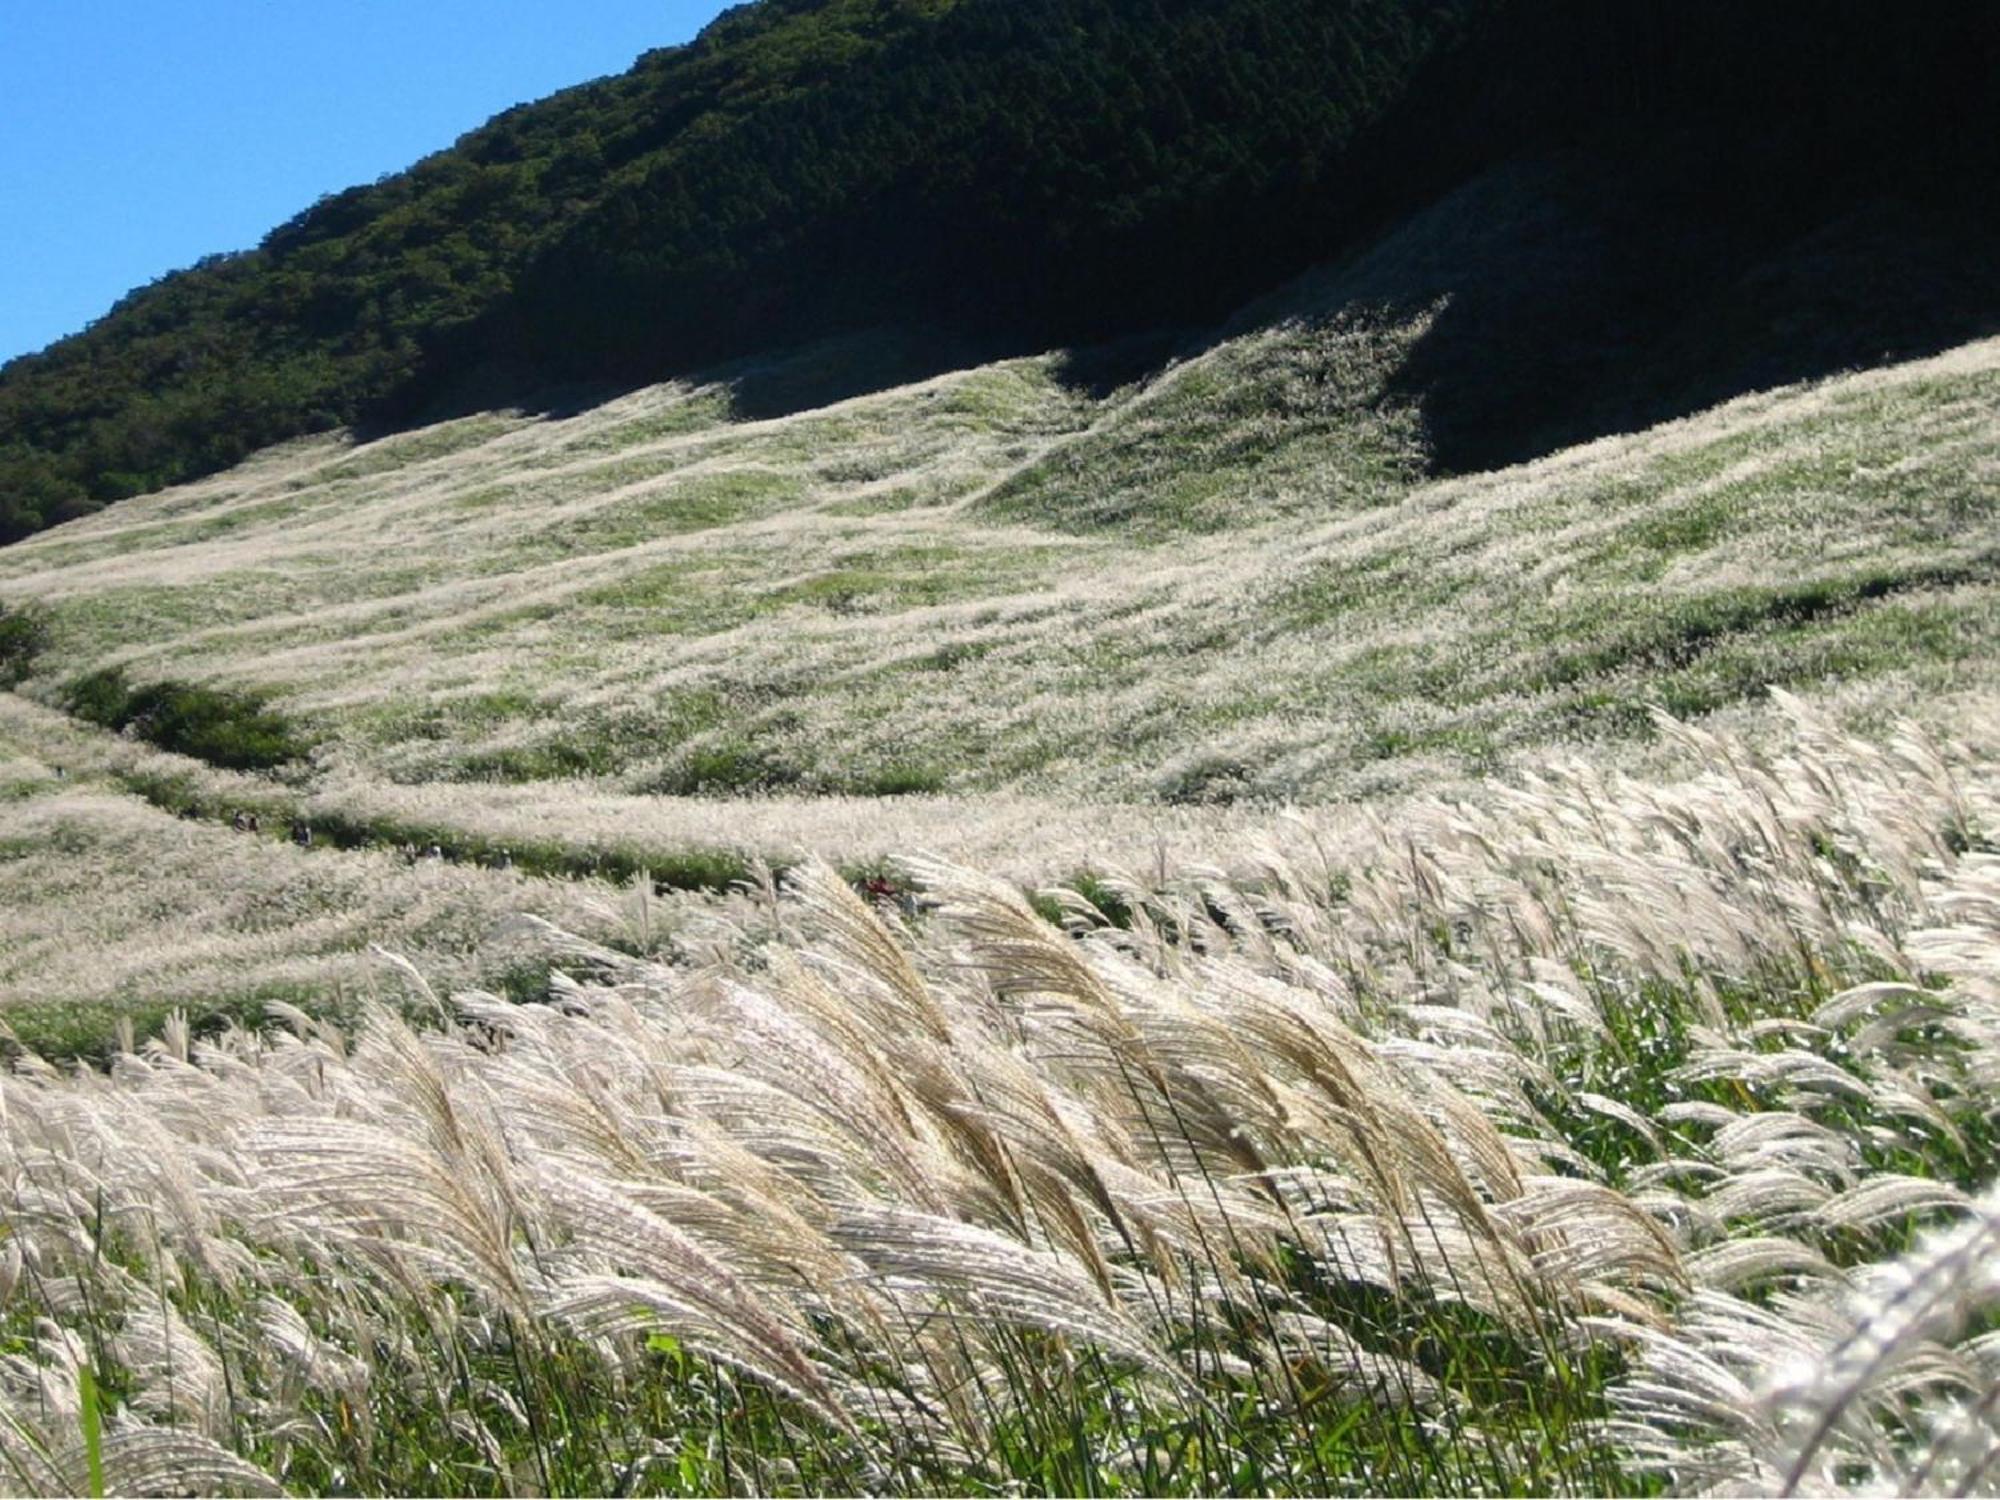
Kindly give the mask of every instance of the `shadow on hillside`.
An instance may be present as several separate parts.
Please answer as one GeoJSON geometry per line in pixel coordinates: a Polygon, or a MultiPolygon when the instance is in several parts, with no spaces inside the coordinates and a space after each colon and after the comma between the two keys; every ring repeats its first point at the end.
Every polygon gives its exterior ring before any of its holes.
{"type": "Polygon", "coordinates": [[[732,419],[740,421],[772,420],[858,398],[1027,351],[935,333],[889,328],[847,333],[716,364],[619,381],[551,383],[546,374],[527,362],[487,361],[445,386],[425,389],[419,397],[405,390],[352,428],[358,441],[365,443],[407,432],[414,428],[500,409],[557,420],[575,417],[648,386],[670,380],[727,389],[732,419]]]}
{"type": "Polygon", "coordinates": [[[1760,233],[1694,213],[1669,222],[1585,164],[1549,160],[1502,167],[1404,224],[1327,289],[1336,300],[1369,299],[1414,309],[1438,303],[1441,310],[1390,383],[1387,395],[1421,406],[1437,472],[1470,472],[1526,461],[1583,442],[1685,416],[1753,391],[1932,354],[2000,331],[2000,264],[1993,225],[1884,200],[1864,202],[1825,222],[1760,233]]]}
{"type": "MultiPolygon", "coordinates": [[[[732,420],[771,421],[1002,360],[1046,352],[1040,344],[898,328],[876,328],[838,335],[677,374],[618,382],[552,384],[530,365],[488,361],[443,390],[431,390],[418,402],[405,396],[352,426],[357,442],[368,443],[434,424],[500,409],[557,420],[575,417],[659,381],[679,379],[694,385],[726,387],[732,420]]],[[[1141,333],[1111,342],[1059,351],[1053,375],[1060,383],[1096,399],[1157,374],[1167,363],[1215,337],[1181,327],[1141,333]]]]}
{"type": "Polygon", "coordinates": [[[796,347],[739,359],[689,378],[728,386],[732,416],[741,421],[773,420],[907,385],[986,362],[1011,351],[938,333],[898,328],[882,328],[829,337],[796,347]]]}
{"type": "Polygon", "coordinates": [[[1185,358],[1215,344],[1220,336],[1212,331],[1175,327],[1144,332],[1110,342],[1062,351],[1053,371],[1058,382],[1071,390],[1094,400],[1104,400],[1124,388],[1149,382],[1175,360],[1185,358]]]}
{"type": "Polygon", "coordinates": [[[349,428],[358,444],[366,444],[404,434],[423,427],[495,411],[514,411],[530,416],[559,420],[577,417],[652,383],[640,380],[589,382],[551,382],[545,374],[524,363],[492,361],[477,366],[445,387],[426,387],[420,396],[401,390],[358,418],[349,428]]]}
{"type": "MultiPolygon", "coordinates": [[[[1162,329],[1068,351],[1056,363],[1057,379],[1098,400],[1227,340],[1286,319],[1328,317],[1354,304],[1401,311],[1438,310],[1383,394],[1423,411],[1435,472],[1456,474],[1526,461],[1583,441],[1691,414],[1747,392],[1938,352],[2000,331],[2000,234],[1990,218],[1917,208],[1886,198],[1850,205],[1835,218],[1756,222],[1687,188],[1675,213],[1660,210],[1678,191],[1670,175],[1621,173],[1612,158],[1571,151],[1509,162],[1479,175],[1344,260],[1310,272],[1212,330],[1162,329]]],[[[687,372],[677,378],[727,388],[736,421],[777,419],[1040,349],[935,330],[877,327],[687,372]]],[[[355,430],[363,442],[454,417],[503,408],[570,418],[650,382],[548,386],[530,367],[488,363],[421,404],[355,430]]]]}
{"type": "MultiPolygon", "coordinates": [[[[771,353],[744,358],[686,377],[695,383],[727,386],[733,418],[743,421],[771,420],[818,409],[1001,360],[1044,353],[1036,341],[962,336],[941,330],[877,328],[827,338],[771,353]]],[[[1100,400],[1123,386],[1150,378],[1190,344],[1190,331],[1179,328],[1146,332],[1107,343],[1060,351],[1054,373],[1061,383],[1100,400]]]]}

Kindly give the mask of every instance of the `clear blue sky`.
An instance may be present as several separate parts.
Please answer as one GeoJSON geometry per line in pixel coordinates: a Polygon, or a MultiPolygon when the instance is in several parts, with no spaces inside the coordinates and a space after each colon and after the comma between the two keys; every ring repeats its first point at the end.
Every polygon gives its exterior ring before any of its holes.
{"type": "Polygon", "coordinates": [[[720,0],[0,0],[0,360],[43,346],[98,317],[124,292],[213,252],[246,248],[321,195],[402,168],[510,106],[628,67],[641,51],[686,40],[725,6],[720,0]]]}

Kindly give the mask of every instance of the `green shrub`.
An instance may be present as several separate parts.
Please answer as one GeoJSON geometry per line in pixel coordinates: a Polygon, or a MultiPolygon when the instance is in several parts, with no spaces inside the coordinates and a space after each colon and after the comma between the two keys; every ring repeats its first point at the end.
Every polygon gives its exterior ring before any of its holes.
{"type": "Polygon", "coordinates": [[[945,774],[934,766],[918,762],[897,762],[860,774],[853,779],[848,789],[852,795],[883,797],[933,795],[942,791],[946,784],[945,774]]]}
{"type": "Polygon", "coordinates": [[[768,748],[739,739],[689,747],[677,761],[660,774],[648,789],[658,796],[714,796],[775,791],[798,784],[800,771],[768,748]]]}
{"type": "Polygon", "coordinates": [[[169,680],[133,686],[118,667],[88,674],[69,683],[64,699],[71,713],[112,730],[131,732],[162,749],[199,759],[219,768],[235,770],[270,770],[305,757],[312,746],[293,725],[269,706],[261,695],[169,680]]]}
{"type": "Polygon", "coordinates": [[[617,768],[617,747],[603,740],[582,741],[565,739],[532,746],[515,746],[467,755],[459,763],[459,774],[466,780],[487,780],[508,783],[536,782],[607,773],[617,768]]]}
{"type": "Polygon", "coordinates": [[[64,690],[64,704],[72,714],[108,729],[121,730],[132,720],[129,710],[132,691],[121,669],[111,668],[90,673],[71,681],[64,690]]]}
{"type": "Polygon", "coordinates": [[[36,661],[47,649],[51,633],[46,608],[32,604],[10,607],[0,605],[0,688],[14,688],[30,674],[36,661]]]}

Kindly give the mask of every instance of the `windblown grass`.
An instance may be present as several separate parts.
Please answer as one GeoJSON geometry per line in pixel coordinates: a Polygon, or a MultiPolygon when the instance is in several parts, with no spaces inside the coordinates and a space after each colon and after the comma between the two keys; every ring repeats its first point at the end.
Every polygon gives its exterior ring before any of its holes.
{"type": "Polygon", "coordinates": [[[208,482],[130,502],[0,553],[0,595],[35,636],[0,710],[0,1295],[0,1491],[1462,1493],[1990,1489],[2000,1452],[1995,1093],[2000,1077],[1999,343],[1765,396],[1498,474],[1427,480],[1423,413],[1393,395],[1429,316],[1314,308],[1309,292],[1145,386],[1094,399],[1064,385],[1059,359],[1016,360],[771,420],[740,420],[726,384],[662,386],[562,420],[488,414],[372,445],[296,443],[208,482]],[[58,711],[87,683],[186,684],[200,725],[270,713],[285,753],[172,755],[58,711]],[[226,829],[234,811],[316,829],[313,850],[226,829]]]}
{"type": "Polygon", "coordinates": [[[1095,400],[1062,385],[1059,358],[1013,360],[770,420],[733,420],[725,386],[662,386],[565,419],[483,416],[357,449],[331,437],[280,449],[215,480],[131,501],[0,552],[0,601],[47,622],[25,693],[56,706],[79,677],[118,667],[136,689],[167,679],[268,697],[330,780],[377,785],[587,782],[592,793],[843,797],[914,791],[1193,803],[1299,800],[1416,789],[1510,765],[1555,743],[1645,735],[1649,701],[1688,717],[1742,708],[1773,682],[1803,691],[1878,680],[1911,701],[1990,683],[1999,655],[2000,343],[1766,395],[1492,475],[1429,480],[1421,410],[1393,394],[1425,319],[1316,305],[1308,288],[1252,326],[1141,385],[1095,400]]]}
{"type": "Polygon", "coordinates": [[[916,901],[873,904],[816,864],[756,900],[769,935],[666,966],[568,939],[576,975],[538,1005],[433,991],[412,968],[403,1005],[372,1004],[355,1034],[309,1021],[194,1040],[183,1026],[97,1070],[67,1075],[26,1062],[0,1082],[0,1484],[31,1493],[88,1489],[91,1449],[110,1489],[679,1492],[1505,1492],[1984,1487],[1999,1446],[1991,1355],[1993,1092],[2000,1057],[2000,859],[1991,850],[2000,723],[1990,703],[1941,743],[1911,727],[1865,742],[1795,701],[1781,751],[1666,722],[1697,774],[1650,784],[1577,760],[1525,784],[1406,806],[1393,821],[1282,819],[1231,849],[1228,865],[1103,873],[1097,897],[1050,892],[1070,930],[1056,929],[1011,886],[953,865],[915,862],[916,901]]]}

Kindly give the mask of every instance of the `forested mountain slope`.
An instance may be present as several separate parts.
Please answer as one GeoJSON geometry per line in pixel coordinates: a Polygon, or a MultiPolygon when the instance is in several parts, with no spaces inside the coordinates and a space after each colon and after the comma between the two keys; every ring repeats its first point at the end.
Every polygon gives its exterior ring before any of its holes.
{"type": "Polygon", "coordinates": [[[1066,374],[1085,383],[1122,376],[1311,264],[1352,254],[1403,218],[1484,182],[1491,212],[1520,221],[1526,279],[1499,283],[1477,258],[1434,267],[1435,290],[1455,300],[1405,394],[1434,406],[1432,463],[1462,469],[1668,415],[1765,383],[1943,347],[1994,327],[1993,196],[2000,11],[1947,3],[1593,4],[1578,0],[766,0],[728,13],[690,46],[648,54],[631,71],[508,112],[404,173],[324,199],[243,254],[220,256],[133,293],[84,333],[0,369],[0,537],[16,537],[116,498],[219,469],[272,441],[359,421],[380,427],[476,406],[579,398],[829,334],[890,328],[892,358],[834,372],[844,389],[738,394],[752,415],[1002,355],[1152,334],[1066,374]]]}

